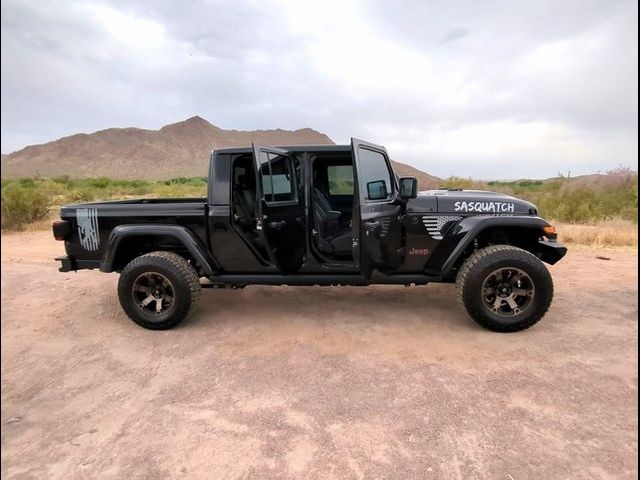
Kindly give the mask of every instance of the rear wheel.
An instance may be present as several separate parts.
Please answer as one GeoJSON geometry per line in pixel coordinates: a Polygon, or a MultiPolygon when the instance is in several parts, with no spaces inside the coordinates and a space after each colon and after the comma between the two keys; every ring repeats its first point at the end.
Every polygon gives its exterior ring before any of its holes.
{"type": "Polygon", "coordinates": [[[474,321],[484,327],[497,332],[513,332],[525,329],[533,325],[542,318],[550,306],[553,296],[553,284],[550,274],[542,262],[535,256],[519,248],[507,245],[495,245],[477,251],[465,260],[458,273],[456,283],[459,300],[474,321]]]}
{"type": "Polygon", "coordinates": [[[198,276],[195,270],[186,259],[179,255],[171,252],[158,251],[143,255],[134,259],[122,270],[118,284],[118,294],[121,306],[127,315],[137,324],[147,329],[162,330],[171,328],[177,325],[189,316],[197,305],[200,295],[200,285],[198,276]]]}

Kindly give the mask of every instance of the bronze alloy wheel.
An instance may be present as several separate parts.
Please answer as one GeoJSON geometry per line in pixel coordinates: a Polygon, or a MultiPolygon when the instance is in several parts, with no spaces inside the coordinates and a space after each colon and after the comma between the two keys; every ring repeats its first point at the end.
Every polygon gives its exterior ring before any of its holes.
{"type": "Polygon", "coordinates": [[[522,270],[517,268],[508,267],[498,269],[490,273],[485,279],[482,286],[482,294],[485,307],[494,313],[502,317],[514,317],[519,315],[527,310],[533,302],[535,294],[535,288],[532,280],[528,274],[522,270]]]}
{"type": "Polygon", "coordinates": [[[132,288],[133,299],[135,304],[146,313],[153,313],[160,316],[170,310],[174,303],[175,299],[175,291],[171,282],[162,274],[155,272],[145,272],[138,276],[134,282],[132,288]]]}

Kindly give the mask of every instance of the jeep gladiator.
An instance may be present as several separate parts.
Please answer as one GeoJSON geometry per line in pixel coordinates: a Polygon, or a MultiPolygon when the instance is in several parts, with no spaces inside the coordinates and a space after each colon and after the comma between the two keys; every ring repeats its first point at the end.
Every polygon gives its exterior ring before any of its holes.
{"type": "Polygon", "coordinates": [[[425,285],[431,282],[456,283],[459,301],[476,323],[495,331],[508,332],[526,329],[545,315],[553,297],[553,282],[543,262],[554,264],[566,254],[566,248],[556,241],[556,229],[540,217],[534,204],[495,192],[452,189],[417,192],[417,179],[410,177],[399,178],[393,171],[386,148],[353,138],[350,145],[273,147],[259,146],[217,149],[211,153],[207,198],[174,198],[97,202],[62,206],[60,219],[53,224],[54,238],[63,241],[67,255],[59,258],[62,272],[90,269],[119,273],[118,294],[122,308],[133,321],[148,329],[168,329],[182,322],[195,308],[202,288],[241,288],[247,285],[366,285],[377,284],[425,285]]]}

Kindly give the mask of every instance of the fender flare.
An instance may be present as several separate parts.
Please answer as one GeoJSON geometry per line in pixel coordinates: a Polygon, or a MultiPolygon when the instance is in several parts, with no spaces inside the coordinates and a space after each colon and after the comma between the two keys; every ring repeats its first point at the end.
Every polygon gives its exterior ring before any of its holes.
{"type": "MultiPolygon", "coordinates": [[[[466,249],[482,231],[494,227],[512,227],[529,229],[535,232],[541,238],[544,234],[543,228],[550,225],[546,220],[536,216],[470,216],[464,218],[451,230],[447,233],[445,237],[434,251],[432,256],[427,264],[427,271],[437,271],[442,272],[443,277],[450,276],[455,265],[466,249]]],[[[565,252],[567,248],[561,247],[565,252]]]]}
{"type": "Polygon", "coordinates": [[[110,233],[100,265],[100,272],[113,272],[113,264],[120,245],[123,240],[135,236],[167,236],[172,237],[185,247],[190,253],[202,270],[205,276],[215,275],[215,271],[219,269],[217,263],[211,254],[196,235],[192,231],[185,227],[180,225],[168,225],[158,224],[154,225],[144,224],[129,224],[116,226],[110,233]]]}

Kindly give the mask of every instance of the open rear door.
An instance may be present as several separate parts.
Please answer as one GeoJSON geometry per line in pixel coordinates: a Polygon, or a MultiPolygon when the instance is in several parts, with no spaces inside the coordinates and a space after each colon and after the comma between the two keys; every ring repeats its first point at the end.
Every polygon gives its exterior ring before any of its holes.
{"type": "Polygon", "coordinates": [[[387,153],[384,147],[360,140],[352,138],[351,143],[353,156],[355,160],[357,193],[354,199],[353,246],[354,261],[359,262],[361,272],[370,279],[375,268],[387,274],[395,271],[404,261],[405,237],[401,220],[402,203],[398,201],[398,185],[387,153]]]}
{"type": "Polygon", "coordinates": [[[273,147],[261,146],[252,144],[253,152],[256,168],[256,183],[257,187],[256,204],[256,228],[268,254],[271,263],[283,273],[293,273],[301,267],[304,257],[305,245],[304,238],[304,196],[300,194],[298,168],[290,154],[285,150],[273,147]]]}

